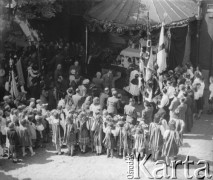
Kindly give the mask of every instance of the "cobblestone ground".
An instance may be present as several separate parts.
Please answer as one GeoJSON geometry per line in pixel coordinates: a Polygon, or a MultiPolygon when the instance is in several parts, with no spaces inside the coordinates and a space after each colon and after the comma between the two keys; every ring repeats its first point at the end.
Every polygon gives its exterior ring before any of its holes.
{"type": "MultiPolygon", "coordinates": [[[[21,179],[30,180],[71,180],[69,179],[77,180],[98,180],[103,179],[110,180],[108,179],[122,180],[127,179],[127,172],[128,166],[125,160],[116,157],[107,159],[106,155],[99,156],[95,156],[95,154],[87,153],[83,155],[79,154],[73,157],[61,156],[56,156],[54,153],[54,149],[50,144],[46,149],[42,149],[36,150],[36,156],[32,157],[28,156],[24,158],[22,163],[17,164],[13,164],[10,160],[4,159],[0,159],[0,180],[17,180],[21,179]]],[[[199,160],[205,160],[209,162],[210,166],[210,174],[213,174],[213,116],[207,115],[203,115],[201,119],[195,122],[191,133],[184,135],[184,146],[180,149],[178,157],[179,160],[184,160],[188,154],[189,158],[195,162],[195,165],[191,165],[190,166],[190,175],[193,175],[194,170],[198,168],[205,166],[203,165],[196,165],[199,160]]],[[[183,180],[186,179],[184,175],[184,170],[183,165],[177,165],[177,179],[183,180]]],[[[159,167],[149,160],[145,165],[150,172],[152,172],[154,168],[159,167]]],[[[149,179],[140,171],[140,179],[149,179]]],[[[168,169],[168,174],[171,175],[171,168],[168,169]]],[[[162,171],[158,173],[162,175],[162,171]]]]}

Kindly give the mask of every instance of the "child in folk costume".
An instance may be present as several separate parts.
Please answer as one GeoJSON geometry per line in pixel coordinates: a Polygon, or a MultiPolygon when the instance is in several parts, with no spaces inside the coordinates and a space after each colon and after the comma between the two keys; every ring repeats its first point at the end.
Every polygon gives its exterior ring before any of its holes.
{"type": "Polygon", "coordinates": [[[52,141],[54,144],[56,148],[57,153],[55,154],[60,155],[64,154],[63,153],[62,151],[61,153],[61,138],[63,134],[62,135],[62,131],[61,129],[59,115],[57,110],[53,110],[52,112],[52,116],[51,114],[50,118],[47,119],[52,126],[52,130],[53,134],[52,137],[52,141]]]}
{"type": "Polygon", "coordinates": [[[13,161],[15,164],[17,161],[17,147],[19,143],[19,138],[17,133],[15,129],[15,124],[11,122],[8,126],[10,128],[7,131],[7,137],[9,141],[9,151],[12,155],[13,161]]]}
{"type": "Polygon", "coordinates": [[[112,157],[113,159],[114,149],[116,145],[114,135],[113,133],[114,125],[112,122],[108,122],[107,127],[105,131],[105,137],[103,141],[105,146],[107,150],[107,158],[109,158],[111,154],[111,159],[112,157]]]}
{"type": "Polygon", "coordinates": [[[161,129],[160,121],[160,117],[157,115],[155,115],[154,120],[155,121],[151,123],[149,127],[149,135],[150,137],[149,146],[152,152],[152,159],[153,161],[157,161],[159,156],[160,151],[161,152],[163,144],[163,135],[161,129]]]}
{"type": "Polygon", "coordinates": [[[180,143],[180,139],[179,134],[176,129],[176,124],[175,120],[171,119],[169,122],[169,129],[165,131],[164,136],[164,143],[162,151],[162,156],[164,156],[166,161],[166,164],[171,166],[170,161],[175,159],[174,158],[177,156],[179,149],[180,143]]]}
{"type": "Polygon", "coordinates": [[[90,139],[90,147],[93,153],[95,151],[94,148],[94,132],[93,128],[92,130],[95,119],[93,116],[93,112],[89,110],[86,111],[88,118],[88,123],[89,131],[90,137],[89,135],[90,139]]]}
{"type": "Polygon", "coordinates": [[[132,149],[133,148],[132,137],[130,125],[128,124],[129,123],[125,124],[122,130],[123,146],[123,159],[125,159],[126,155],[129,156],[132,149]]]}
{"type": "Polygon", "coordinates": [[[134,146],[136,158],[138,158],[140,154],[140,158],[141,157],[143,157],[145,148],[145,137],[143,129],[140,127],[136,127],[134,137],[134,146]]]}
{"type": "Polygon", "coordinates": [[[81,112],[83,113],[80,113],[78,119],[79,117],[79,142],[80,148],[82,153],[85,153],[86,151],[86,146],[89,145],[90,140],[89,139],[89,130],[88,121],[88,117],[87,117],[85,112],[81,112]]]}
{"type": "Polygon", "coordinates": [[[94,145],[96,149],[96,153],[97,155],[101,155],[102,151],[102,147],[103,133],[103,122],[102,118],[100,114],[96,115],[96,116],[94,120],[94,123],[92,129],[93,133],[94,131],[93,135],[94,141],[94,145]]]}
{"type": "Polygon", "coordinates": [[[117,130],[116,137],[117,141],[118,155],[121,156],[122,155],[123,145],[123,130],[124,122],[120,120],[120,121],[117,122],[116,132],[117,130]]]}
{"type": "Polygon", "coordinates": [[[29,114],[27,120],[28,118],[29,124],[28,126],[31,134],[32,146],[35,147],[37,137],[36,130],[36,126],[34,122],[34,115],[33,114],[29,114]]]}
{"type": "Polygon", "coordinates": [[[76,138],[77,128],[76,124],[73,123],[73,114],[70,114],[66,119],[66,124],[64,134],[64,140],[68,148],[67,156],[68,155],[69,157],[69,155],[73,156],[74,152],[74,148],[76,144],[76,138]]]}
{"type": "Polygon", "coordinates": [[[37,142],[39,147],[43,147],[43,137],[44,125],[42,123],[42,117],[38,115],[35,116],[36,124],[37,138],[37,142]]]}
{"type": "Polygon", "coordinates": [[[35,154],[35,153],[32,148],[32,142],[30,134],[30,130],[28,128],[28,121],[24,119],[20,122],[21,125],[19,129],[19,134],[21,142],[23,156],[26,156],[25,148],[28,147],[29,147],[30,153],[31,151],[31,156],[34,156],[35,154]]]}

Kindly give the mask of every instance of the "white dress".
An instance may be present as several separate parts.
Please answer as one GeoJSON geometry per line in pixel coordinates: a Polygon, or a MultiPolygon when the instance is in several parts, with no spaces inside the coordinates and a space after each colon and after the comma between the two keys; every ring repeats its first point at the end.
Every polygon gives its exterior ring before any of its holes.
{"type": "Polygon", "coordinates": [[[138,74],[140,73],[136,70],[135,70],[131,72],[130,76],[130,83],[129,87],[130,85],[129,92],[130,94],[134,96],[139,96],[140,92],[140,87],[139,83],[137,84],[132,84],[131,81],[134,79],[136,74],[140,75],[138,74]]]}

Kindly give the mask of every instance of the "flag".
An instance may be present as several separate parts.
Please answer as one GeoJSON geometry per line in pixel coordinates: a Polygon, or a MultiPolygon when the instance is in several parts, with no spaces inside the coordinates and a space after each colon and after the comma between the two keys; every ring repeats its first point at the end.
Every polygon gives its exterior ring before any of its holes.
{"type": "Polygon", "coordinates": [[[160,33],[159,44],[157,56],[157,60],[158,70],[157,69],[158,74],[159,74],[166,70],[167,66],[166,61],[165,43],[164,34],[164,23],[162,23],[161,31],[160,33]]]}
{"type": "Polygon", "coordinates": [[[141,46],[140,58],[139,63],[139,69],[143,76],[144,78],[145,74],[144,69],[144,63],[142,55],[143,57],[143,51],[141,46]]]}
{"type": "Polygon", "coordinates": [[[16,68],[18,75],[18,80],[20,85],[24,85],[25,83],[23,72],[22,67],[21,59],[20,58],[16,64],[16,68]]]}
{"type": "Polygon", "coordinates": [[[154,69],[154,61],[152,52],[152,48],[151,47],[149,58],[146,69],[146,79],[145,77],[146,82],[150,80],[152,77],[152,76],[154,69]]]}

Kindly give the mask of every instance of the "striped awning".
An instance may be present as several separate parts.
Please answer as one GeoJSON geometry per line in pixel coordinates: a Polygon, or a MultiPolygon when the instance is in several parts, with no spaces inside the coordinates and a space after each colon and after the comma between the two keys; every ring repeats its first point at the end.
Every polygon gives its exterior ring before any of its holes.
{"type": "Polygon", "coordinates": [[[124,27],[128,28],[135,27],[139,27],[147,24],[147,12],[149,12],[149,22],[152,27],[160,25],[165,18],[165,24],[168,26],[180,23],[187,22],[191,20],[194,20],[197,13],[198,6],[194,0],[105,0],[94,7],[87,13],[85,17],[90,21],[99,22],[103,24],[106,23],[119,27],[124,27]]]}

